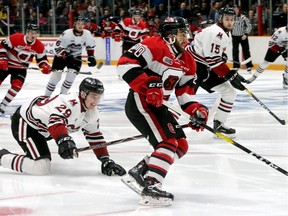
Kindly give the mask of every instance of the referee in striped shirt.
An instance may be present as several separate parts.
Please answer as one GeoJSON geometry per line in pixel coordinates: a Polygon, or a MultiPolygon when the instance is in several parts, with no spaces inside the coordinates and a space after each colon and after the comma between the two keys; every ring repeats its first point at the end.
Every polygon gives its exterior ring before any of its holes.
{"type": "Polygon", "coordinates": [[[251,31],[252,30],[252,26],[249,20],[245,15],[241,14],[241,9],[237,4],[234,8],[236,14],[236,18],[232,31],[232,44],[233,64],[233,68],[236,69],[240,68],[241,65],[239,59],[239,44],[241,44],[242,50],[242,52],[244,56],[244,61],[242,61],[242,64],[245,64],[247,68],[247,71],[250,73],[253,66],[252,61],[252,57],[251,59],[249,44],[248,39],[248,35],[251,31]]]}

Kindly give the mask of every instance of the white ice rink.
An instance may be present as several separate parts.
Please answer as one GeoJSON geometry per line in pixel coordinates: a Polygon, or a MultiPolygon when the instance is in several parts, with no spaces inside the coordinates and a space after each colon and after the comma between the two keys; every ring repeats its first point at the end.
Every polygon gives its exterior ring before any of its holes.
{"type": "MultiPolygon", "coordinates": [[[[66,216],[109,216],[113,215],[182,216],[288,216],[288,177],[240,149],[223,140],[213,138],[213,134],[208,131],[197,133],[189,129],[185,129],[190,146],[189,151],[185,157],[175,163],[171,168],[164,183],[164,189],[174,194],[175,200],[172,206],[163,208],[144,207],[137,204],[140,197],[124,185],[118,176],[108,177],[101,174],[101,165],[92,152],[88,151],[80,153],[80,158],[72,160],[63,160],[58,155],[55,141],[49,141],[52,157],[52,173],[48,176],[33,176],[17,173],[0,166],[0,216],[9,215],[66,216]]],[[[250,96],[245,92],[238,91],[237,100],[227,124],[237,130],[237,137],[235,141],[287,171],[288,167],[288,127],[282,125],[250,96]]],[[[118,79],[114,66],[103,66],[101,70],[93,75],[104,83],[105,91],[105,96],[100,106],[101,116],[101,127],[107,142],[140,134],[127,119],[123,110],[128,89],[127,83],[118,79]]],[[[255,82],[247,86],[262,102],[280,118],[288,120],[288,104],[287,90],[282,89],[282,71],[265,71],[255,82]]],[[[111,158],[128,170],[135,165],[147,154],[152,152],[145,138],[109,147],[111,158]]],[[[24,102],[44,93],[45,88],[50,75],[44,75],[37,71],[29,71],[24,87],[9,107],[6,114],[12,114],[18,106],[24,102]]],[[[22,153],[21,149],[13,138],[10,129],[10,119],[6,117],[0,117],[0,146],[6,148],[13,153],[22,153]]],[[[209,94],[200,89],[197,99],[211,108],[218,95],[209,94]]],[[[79,147],[84,147],[88,145],[81,133],[71,134],[79,147]]],[[[9,77],[0,87],[0,101],[4,96],[9,86],[9,77]]],[[[79,75],[70,91],[78,91],[78,85],[85,76],[79,75]]],[[[186,119],[181,118],[179,123],[187,123],[186,119]]],[[[250,76],[246,72],[241,71],[246,78],[250,76]]],[[[176,102],[174,96],[170,102],[176,102]]],[[[211,119],[207,125],[212,126],[211,119]]]]}

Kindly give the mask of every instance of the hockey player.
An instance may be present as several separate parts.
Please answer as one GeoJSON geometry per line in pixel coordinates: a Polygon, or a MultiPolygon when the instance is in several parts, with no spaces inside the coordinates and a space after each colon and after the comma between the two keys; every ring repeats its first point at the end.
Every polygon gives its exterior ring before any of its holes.
{"type": "MultiPolygon", "coordinates": [[[[260,63],[252,77],[246,80],[248,84],[253,82],[268,66],[269,64],[273,62],[281,55],[287,63],[288,42],[288,25],[277,29],[271,37],[269,41],[268,48],[263,62],[261,63],[260,63]]],[[[286,63],[285,69],[283,75],[283,88],[286,89],[288,88],[288,66],[286,63]]]]}
{"type": "MultiPolygon", "coordinates": [[[[102,29],[103,27],[101,35],[102,38],[111,37],[113,32],[117,25],[115,22],[114,23],[111,17],[108,17],[102,20],[102,29]]],[[[115,37],[114,39],[116,40],[115,37]]],[[[120,37],[119,40],[120,42],[120,37]]]]}
{"type": "Polygon", "coordinates": [[[141,9],[137,8],[132,13],[132,17],[125,18],[124,20],[121,20],[115,28],[113,33],[112,34],[112,38],[117,39],[115,38],[119,38],[122,33],[123,35],[123,39],[122,54],[128,50],[133,46],[141,41],[147,37],[148,37],[148,33],[147,24],[141,20],[142,14],[142,13],[141,9]]]}
{"type": "Polygon", "coordinates": [[[218,22],[204,29],[195,35],[195,37],[190,46],[187,46],[186,49],[194,58],[197,64],[197,71],[196,90],[201,87],[210,93],[215,92],[219,92],[221,96],[221,100],[216,111],[214,118],[214,131],[223,133],[224,134],[231,138],[235,137],[236,130],[225,125],[225,123],[233,107],[233,104],[236,97],[236,92],[235,88],[242,91],[246,88],[240,83],[245,79],[237,73],[237,70],[230,70],[226,63],[227,57],[225,51],[229,43],[231,43],[231,32],[235,19],[235,11],[231,8],[221,8],[218,22]]]}
{"type": "Polygon", "coordinates": [[[16,33],[5,39],[1,41],[0,46],[0,86],[9,74],[11,76],[10,81],[11,85],[6,94],[0,105],[0,113],[4,114],[7,106],[15,97],[22,88],[26,78],[27,73],[27,69],[29,65],[33,60],[34,56],[38,65],[40,69],[43,74],[49,74],[51,71],[51,66],[50,66],[46,55],[45,48],[41,41],[37,38],[39,34],[39,27],[34,24],[29,24],[26,28],[26,34],[16,33]]]}
{"type": "MultiPolygon", "coordinates": [[[[83,133],[88,143],[92,146],[105,143],[104,137],[99,129],[99,113],[97,106],[101,99],[104,91],[103,83],[97,79],[91,78],[85,78],[80,84],[79,89],[79,93],[61,94],[51,98],[40,96],[25,104],[18,108],[12,117],[11,129],[14,137],[25,153],[25,155],[14,154],[5,149],[0,150],[0,160],[2,167],[11,169],[18,172],[36,175],[42,175],[49,174],[51,169],[51,154],[46,140],[54,139],[58,147],[58,153],[64,159],[71,159],[78,155],[75,153],[76,145],[72,138],[69,134],[81,130],[83,133]]],[[[102,162],[101,169],[102,173],[109,176],[116,174],[121,176],[126,173],[125,169],[110,159],[107,147],[94,149],[94,153],[98,159],[102,162]]]]}
{"type": "Polygon", "coordinates": [[[62,84],[60,94],[64,94],[68,92],[72,85],[77,75],[80,70],[82,64],[82,60],[81,56],[82,54],[82,50],[85,46],[88,56],[88,66],[92,67],[96,66],[96,59],[94,55],[95,40],[90,32],[86,29],[84,29],[84,18],[80,16],[76,18],[73,29],[68,29],[63,32],[56,42],[54,48],[55,55],[52,66],[52,74],[48,83],[46,87],[45,96],[51,96],[62,76],[61,70],[62,72],[66,66],[68,69],[68,73],[66,73],[66,78],[62,84]]]}
{"type": "MultiPolygon", "coordinates": [[[[118,62],[117,71],[123,80],[127,82],[130,88],[125,107],[126,115],[131,122],[147,139],[154,149],[149,159],[145,158],[136,165],[122,181],[142,196],[139,204],[148,205],[171,205],[174,198],[173,194],[163,191],[161,187],[163,181],[168,172],[169,168],[175,160],[184,156],[188,150],[188,143],[183,130],[167,107],[162,104],[163,100],[168,100],[170,96],[174,91],[179,104],[183,110],[193,117],[198,119],[206,124],[208,113],[208,109],[203,105],[195,101],[193,97],[194,93],[193,88],[196,76],[195,71],[195,62],[193,58],[184,48],[188,41],[187,34],[189,30],[187,27],[187,21],[181,17],[168,17],[159,27],[160,36],[151,37],[134,46],[121,56],[118,62]]],[[[190,123],[191,128],[198,131],[203,129],[199,124],[190,123]]]]}

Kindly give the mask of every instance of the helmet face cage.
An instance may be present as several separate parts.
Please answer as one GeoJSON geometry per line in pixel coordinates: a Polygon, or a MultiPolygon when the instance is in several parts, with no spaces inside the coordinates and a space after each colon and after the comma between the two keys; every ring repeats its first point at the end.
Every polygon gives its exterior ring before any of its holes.
{"type": "Polygon", "coordinates": [[[187,20],[181,17],[168,17],[160,24],[159,29],[159,31],[162,37],[167,37],[170,35],[174,35],[176,36],[179,30],[187,32],[188,35],[190,32],[189,25],[187,21],[187,20]]]}
{"type": "Polygon", "coordinates": [[[229,7],[224,7],[226,8],[221,8],[219,13],[218,22],[219,22],[221,23],[224,16],[225,15],[229,15],[234,17],[235,20],[236,16],[236,13],[234,9],[229,7]]]}
{"type": "Polygon", "coordinates": [[[83,92],[87,94],[90,92],[93,92],[99,94],[103,94],[104,92],[104,88],[103,84],[100,80],[93,78],[85,78],[81,83],[79,87],[79,92],[83,92]]]}

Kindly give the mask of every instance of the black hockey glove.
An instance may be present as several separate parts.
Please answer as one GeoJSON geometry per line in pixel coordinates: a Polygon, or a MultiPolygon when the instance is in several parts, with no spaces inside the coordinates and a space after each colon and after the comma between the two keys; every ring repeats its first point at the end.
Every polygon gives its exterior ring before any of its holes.
{"type": "Polygon", "coordinates": [[[96,66],[97,63],[96,60],[95,56],[88,56],[88,65],[89,67],[93,67],[96,66]]]}
{"type": "Polygon", "coordinates": [[[231,85],[235,88],[239,90],[243,91],[247,88],[244,86],[243,86],[241,82],[247,83],[245,82],[247,82],[242,76],[238,74],[236,70],[231,70],[229,74],[225,76],[225,79],[229,81],[230,81],[231,85]]]}
{"type": "Polygon", "coordinates": [[[74,155],[75,156],[77,157],[79,155],[75,155],[75,151],[76,147],[75,143],[72,138],[68,135],[61,135],[57,138],[56,142],[58,146],[58,154],[64,159],[73,159],[74,155]]]}
{"type": "Polygon", "coordinates": [[[281,54],[285,61],[287,61],[287,57],[288,51],[287,49],[284,49],[281,53],[281,54]]]}
{"type": "Polygon", "coordinates": [[[222,60],[226,63],[228,61],[228,57],[226,53],[223,52],[222,55],[222,60]]]}
{"type": "Polygon", "coordinates": [[[104,175],[111,176],[114,174],[121,176],[122,176],[126,174],[126,170],[121,166],[117,164],[111,159],[110,160],[108,156],[105,156],[98,159],[102,162],[101,169],[101,170],[104,175]]]}

